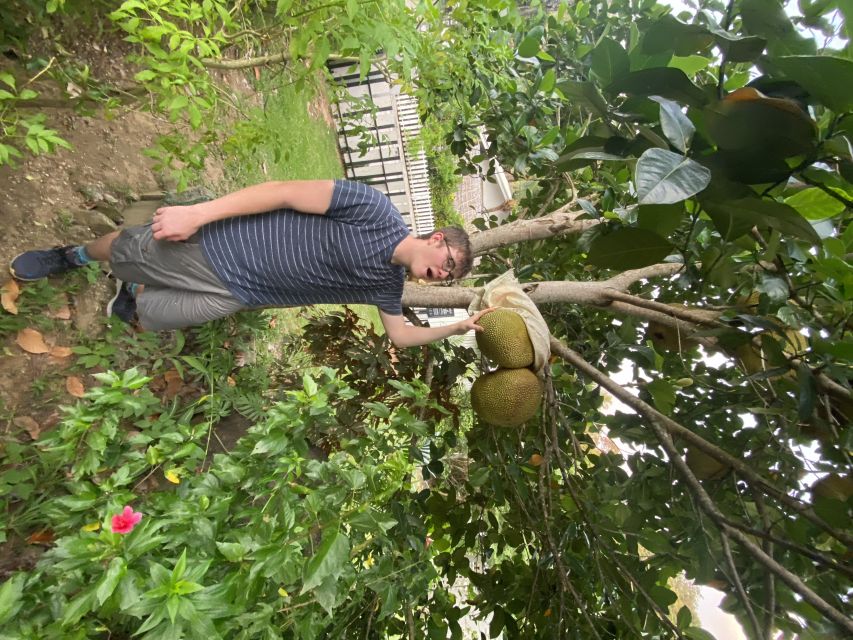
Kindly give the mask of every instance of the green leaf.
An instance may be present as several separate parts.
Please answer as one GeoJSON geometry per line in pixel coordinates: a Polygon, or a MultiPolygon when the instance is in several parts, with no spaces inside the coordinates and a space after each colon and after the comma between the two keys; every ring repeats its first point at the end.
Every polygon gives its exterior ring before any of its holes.
{"type": "Polygon", "coordinates": [[[808,365],[804,362],[800,362],[797,368],[797,374],[799,390],[798,393],[798,416],[801,421],[805,421],[810,419],[814,410],[818,392],[817,384],[813,373],[808,365]]]}
{"type": "Polygon", "coordinates": [[[743,24],[747,32],[767,39],[767,52],[773,57],[783,55],[816,53],[817,47],[813,39],[799,34],[783,8],[783,3],[778,0],[743,0],[740,9],[743,24]]]}
{"type": "Polygon", "coordinates": [[[85,590],[67,604],[63,612],[63,616],[61,622],[62,626],[67,626],[75,624],[86,614],[90,612],[96,601],[95,587],[85,590]]]}
{"type": "Polygon", "coordinates": [[[550,94],[554,89],[556,85],[556,73],[553,67],[546,71],[542,79],[538,90],[546,94],[550,94]]]}
{"type": "Polygon", "coordinates": [[[301,593],[305,593],[318,586],[328,576],[337,576],[349,558],[350,543],[348,538],[335,528],[324,536],[322,543],[313,557],[309,559],[305,566],[303,574],[303,584],[301,593]]]}
{"type": "Polygon", "coordinates": [[[112,560],[98,586],[96,593],[97,601],[99,605],[103,605],[106,600],[112,595],[115,590],[117,585],[124,575],[126,570],[126,561],[121,557],[117,557],[112,560]]]}
{"type": "Polygon", "coordinates": [[[171,573],[171,580],[173,583],[176,582],[183,576],[186,569],[187,560],[186,559],[186,547],[182,553],[175,565],[174,569],[171,573]]]}
{"type": "Polygon", "coordinates": [[[713,62],[708,58],[697,55],[691,55],[685,57],[673,56],[667,64],[668,67],[679,69],[685,73],[689,77],[694,77],[698,72],[707,68],[713,62]]]}
{"type": "Polygon", "coordinates": [[[665,610],[677,601],[678,597],[674,592],[667,588],[659,585],[652,585],[649,589],[649,593],[654,601],[663,609],[665,610]]]}
{"type": "Polygon", "coordinates": [[[671,233],[680,226],[684,216],[684,206],[680,203],[665,205],[640,205],[637,220],[637,227],[654,232],[663,237],[667,237],[671,233]]]}
{"type": "Polygon", "coordinates": [[[672,251],[673,245],[655,233],[644,229],[634,228],[621,228],[609,234],[597,236],[591,245],[588,256],[589,263],[599,267],[614,269],[632,269],[658,263],[672,251]]]}
{"type": "Polygon", "coordinates": [[[798,192],[785,199],[785,203],[797,210],[802,216],[809,220],[819,220],[829,218],[837,215],[841,213],[845,210],[845,205],[837,199],[828,194],[823,190],[816,187],[811,187],[798,192]]]}
{"type": "Polygon", "coordinates": [[[686,154],[695,131],[695,127],[688,117],[682,111],[680,105],[674,102],[658,96],[650,96],[650,99],[660,104],[660,118],[661,124],[664,134],[671,143],[679,150],[686,154]]]}
{"type": "Polygon", "coordinates": [[[662,378],[658,378],[647,384],[646,389],[651,394],[655,407],[662,413],[666,415],[671,415],[676,399],[676,389],[670,382],[662,378]]]}
{"type": "Polygon", "coordinates": [[[310,397],[312,397],[316,395],[318,391],[318,387],[316,383],[313,379],[309,374],[303,374],[303,388],[306,394],[310,397]]]}
{"type": "Polygon", "coordinates": [[[760,56],[767,43],[766,39],[756,36],[738,36],[723,29],[717,24],[716,19],[712,13],[706,9],[701,11],[699,16],[706,24],[709,31],[714,35],[715,43],[724,54],[726,62],[751,62],[760,56]]]}
{"type": "Polygon", "coordinates": [[[319,586],[313,590],[313,595],[317,601],[329,615],[332,615],[337,602],[338,592],[338,582],[336,576],[330,575],[325,577],[319,586]]]}
{"type": "Polygon", "coordinates": [[[608,112],[608,105],[594,83],[568,80],[562,80],[557,83],[557,89],[565,96],[567,100],[573,103],[579,103],[583,105],[593,112],[605,116],[608,112]]]}
{"type": "Polygon", "coordinates": [[[16,84],[14,76],[10,73],[6,72],[0,72],[0,81],[14,89],[16,88],[16,84]]]}
{"type": "Polygon", "coordinates": [[[708,99],[704,92],[689,79],[681,69],[668,67],[656,67],[631,72],[612,83],[607,87],[607,91],[614,94],[623,93],[630,95],[640,95],[644,96],[659,95],[684,104],[699,107],[707,103],[708,99]]]}
{"type": "Polygon", "coordinates": [[[218,542],[217,540],[216,546],[229,562],[241,562],[247,552],[244,546],[240,543],[218,542]]]}
{"type": "Polygon", "coordinates": [[[518,55],[523,58],[529,58],[535,56],[538,51],[539,51],[541,39],[544,33],[542,26],[537,26],[532,29],[521,42],[518,48],[518,55]]]}
{"type": "Polygon", "coordinates": [[[685,636],[691,640],[716,640],[715,636],[703,629],[699,627],[691,627],[685,631],[685,636]]]}
{"type": "Polygon", "coordinates": [[[591,53],[591,70],[600,81],[602,85],[607,85],[629,72],[629,61],[628,54],[617,41],[604,37],[591,53]]]}
{"type": "Polygon", "coordinates": [[[639,204],[669,204],[682,201],[702,191],[711,181],[711,172],[707,168],[684,156],[660,148],[650,148],[645,151],[638,160],[636,168],[636,185],[639,204]]]}
{"type": "Polygon", "coordinates": [[[845,58],[821,55],[822,56],[790,56],[778,58],[772,61],[774,66],[786,76],[796,82],[823,104],[839,114],[853,109],[853,61],[845,58]]]}
{"type": "Polygon", "coordinates": [[[774,228],[785,234],[805,240],[812,244],[816,244],[820,241],[818,235],[810,223],[797,213],[795,209],[785,204],[751,197],[727,201],[704,201],[703,206],[710,216],[723,238],[727,240],[732,240],[746,233],[754,226],[774,228]]]}
{"type": "Polygon", "coordinates": [[[650,54],[660,53],[666,51],[674,51],[676,55],[685,56],[696,53],[702,53],[708,51],[714,42],[714,38],[704,26],[692,24],[686,24],[671,16],[664,16],[649,27],[644,36],[642,43],[643,53],[650,54]]]}
{"type": "Polygon", "coordinates": [[[1,625],[12,619],[20,609],[22,605],[22,601],[23,588],[27,577],[27,573],[18,573],[13,576],[4,582],[2,587],[0,587],[0,625],[1,625]]]}

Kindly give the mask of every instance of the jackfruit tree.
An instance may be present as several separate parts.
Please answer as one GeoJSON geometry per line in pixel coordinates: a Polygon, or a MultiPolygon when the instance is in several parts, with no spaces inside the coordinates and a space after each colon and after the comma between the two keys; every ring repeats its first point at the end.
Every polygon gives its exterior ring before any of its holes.
{"type": "Polygon", "coordinates": [[[414,84],[429,113],[448,122],[447,144],[470,172],[483,160],[511,172],[516,199],[508,216],[485,213],[471,241],[481,263],[472,278],[448,288],[407,284],[404,305],[466,308],[482,285],[511,266],[550,326],[552,362],[546,370],[545,402],[534,420],[511,432],[477,424],[465,437],[471,466],[464,489],[427,503],[444,576],[469,578],[478,611],[491,613],[491,637],[646,637],[706,638],[686,608],[671,616],[667,608],[676,600],[667,580],[682,569],[698,584],[712,584],[726,592],[723,607],[737,616],[749,638],[830,638],[851,633],[850,493],[810,488],[825,473],[849,485],[851,436],[853,249],[853,70],[850,8],[843,4],[753,0],[696,3],[681,13],[654,2],[559,3],[558,9],[522,8],[500,1],[472,3],[458,0],[431,14],[436,35],[414,84]],[[621,455],[597,449],[602,432],[618,442],[621,455]],[[607,395],[628,406],[612,412],[607,395]],[[627,385],[613,380],[618,371],[632,379],[627,385]]]}
{"type": "MultiPolygon", "coordinates": [[[[227,331],[207,324],[194,337],[210,347],[210,358],[164,358],[204,372],[203,400],[161,402],[144,372],[98,373],[101,383],[30,450],[7,438],[14,414],[5,406],[3,453],[12,468],[0,490],[26,485],[7,513],[22,548],[49,547],[34,568],[0,576],[1,638],[458,638],[707,639],[686,584],[714,586],[751,640],[851,638],[851,475],[853,255],[853,57],[851,0],[688,0],[682,11],[651,0],[316,0],[198,1],[129,0],[108,9],[140,66],[133,92],[121,91],[122,100],[158,105],[185,129],[165,139],[156,155],[169,165],[176,148],[190,148],[182,163],[197,169],[212,130],[213,89],[208,71],[287,64],[300,84],[332,58],[352,58],[366,76],[374,62],[417,95],[425,116],[440,124],[463,172],[499,162],[514,178],[514,199],[505,218],[485,211],[471,240],[480,263],[471,277],[450,287],[406,285],[407,307],[467,308],[482,285],[511,267],[548,324],[552,358],[521,400],[497,409],[495,422],[516,411],[509,429],[474,418],[462,380],[490,382],[473,350],[452,344],[395,350],[350,310],[314,319],[292,351],[309,371],[249,381],[264,389],[236,401],[231,385],[257,374],[233,373],[236,350],[227,331]],[[212,448],[214,428],[233,405],[254,423],[233,447],[212,448]],[[133,499],[146,515],[128,537],[107,530],[111,516],[133,499]],[[170,491],[152,491],[148,481],[164,473],[170,491]],[[189,472],[167,467],[178,456],[189,472]]],[[[20,33],[40,36],[32,73],[55,73],[69,93],[90,69],[74,70],[62,52],[37,60],[54,30],[35,28],[40,19],[73,5],[94,13],[112,3],[22,0],[0,19],[5,65],[15,64],[20,33]]],[[[16,121],[32,91],[1,71],[1,121],[16,121]]],[[[112,93],[88,83],[78,103],[112,93]]],[[[21,136],[7,126],[12,153],[21,136]]]]}

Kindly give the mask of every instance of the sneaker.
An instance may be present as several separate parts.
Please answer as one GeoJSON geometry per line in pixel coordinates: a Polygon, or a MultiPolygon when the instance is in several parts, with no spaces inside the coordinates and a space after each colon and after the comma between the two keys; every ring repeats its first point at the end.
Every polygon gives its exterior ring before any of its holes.
{"type": "Polygon", "coordinates": [[[109,317],[115,316],[127,324],[133,324],[136,319],[136,300],[127,283],[116,278],[116,293],[106,306],[106,315],[109,317]]]}
{"type": "Polygon", "coordinates": [[[78,263],[73,252],[77,247],[70,245],[63,247],[58,247],[47,250],[33,250],[24,252],[15,257],[10,264],[10,271],[13,277],[22,281],[34,281],[60,274],[84,265],[78,263]]]}

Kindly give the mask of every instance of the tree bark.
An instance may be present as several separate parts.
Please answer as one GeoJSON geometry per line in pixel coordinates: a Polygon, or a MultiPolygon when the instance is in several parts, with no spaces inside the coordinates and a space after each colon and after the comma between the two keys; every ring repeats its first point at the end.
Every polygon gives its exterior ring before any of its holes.
{"type": "MultiPolygon", "coordinates": [[[[228,60],[209,58],[205,58],[201,59],[202,64],[207,68],[230,70],[238,70],[286,62],[291,60],[289,52],[280,52],[280,53],[257,57],[228,60]]],[[[329,55],[327,59],[337,61],[349,61],[357,64],[359,59],[342,56],[329,55]]]]}
{"type": "Polygon", "coordinates": [[[490,229],[471,234],[471,244],[474,255],[482,255],[492,250],[527,241],[545,239],[560,235],[578,234],[598,224],[598,220],[582,220],[578,218],[584,213],[582,209],[569,209],[564,207],[545,216],[529,219],[521,219],[490,229]]]}

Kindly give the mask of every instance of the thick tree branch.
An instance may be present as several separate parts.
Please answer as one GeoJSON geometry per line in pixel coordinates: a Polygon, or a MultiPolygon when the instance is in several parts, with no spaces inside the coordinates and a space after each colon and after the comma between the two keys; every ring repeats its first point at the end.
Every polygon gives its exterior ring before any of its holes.
{"type": "MultiPolygon", "coordinates": [[[[202,64],[207,68],[229,70],[239,70],[261,66],[277,64],[290,61],[291,59],[289,52],[280,52],[280,53],[250,58],[235,59],[231,60],[211,58],[205,58],[201,59],[202,64]]],[[[327,59],[334,61],[345,61],[357,63],[358,59],[343,56],[329,55],[327,59]]]]}
{"type": "MultiPolygon", "coordinates": [[[[553,281],[534,283],[524,283],[520,285],[535,304],[556,303],[581,304],[591,306],[606,307],[613,302],[613,291],[624,291],[637,281],[670,276],[680,270],[682,265],[671,263],[662,263],[639,269],[626,271],[606,280],[585,282],[579,281],[553,281]]],[[[403,306],[443,308],[467,308],[478,294],[482,293],[482,288],[468,287],[450,287],[423,285],[407,283],[404,290],[403,306]]],[[[659,318],[665,323],[676,323],[672,315],[655,312],[655,318],[659,318]]]]}
{"type": "Polygon", "coordinates": [[[471,244],[474,255],[481,255],[492,250],[512,245],[521,242],[545,239],[560,235],[579,234],[591,227],[600,223],[595,220],[582,220],[578,218],[585,212],[581,209],[568,210],[564,208],[542,217],[529,219],[521,219],[490,229],[471,234],[471,244]]]}

